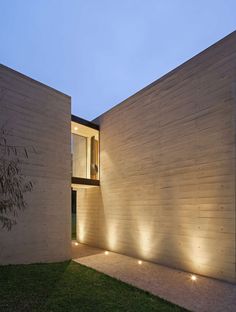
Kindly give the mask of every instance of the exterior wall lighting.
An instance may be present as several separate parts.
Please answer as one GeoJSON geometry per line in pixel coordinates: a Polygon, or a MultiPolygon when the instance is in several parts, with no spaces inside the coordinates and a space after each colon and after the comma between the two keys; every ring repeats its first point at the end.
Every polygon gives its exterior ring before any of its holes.
{"type": "Polygon", "coordinates": [[[74,127],[75,132],[77,129],[78,131],[78,127],[74,127]]]}
{"type": "Polygon", "coordinates": [[[138,264],[141,265],[142,263],[141,259],[140,261],[139,259],[138,264]]]}
{"type": "Polygon", "coordinates": [[[77,242],[75,242],[74,245],[77,246],[80,244],[77,242]]]}
{"type": "Polygon", "coordinates": [[[104,252],[106,256],[107,255],[110,253],[107,251],[104,252]]]}

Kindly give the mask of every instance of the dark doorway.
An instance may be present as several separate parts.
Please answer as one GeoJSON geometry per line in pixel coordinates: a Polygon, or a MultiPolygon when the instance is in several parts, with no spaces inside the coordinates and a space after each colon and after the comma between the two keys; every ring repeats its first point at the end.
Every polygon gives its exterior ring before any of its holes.
{"type": "Polygon", "coordinates": [[[77,192],[75,190],[71,190],[71,214],[72,218],[71,222],[72,228],[71,227],[72,239],[75,240],[76,240],[76,214],[77,198],[77,192]]]}

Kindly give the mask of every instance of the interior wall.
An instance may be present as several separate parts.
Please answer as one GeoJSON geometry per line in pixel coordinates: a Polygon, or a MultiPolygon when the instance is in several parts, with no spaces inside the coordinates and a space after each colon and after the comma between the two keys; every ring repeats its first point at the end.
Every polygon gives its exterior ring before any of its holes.
{"type": "Polygon", "coordinates": [[[236,32],[230,35],[181,66],[104,114],[96,120],[100,125],[100,188],[82,190],[78,200],[78,240],[84,243],[191,272],[235,282],[235,138],[236,32]]]}
{"type": "MultiPolygon", "coordinates": [[[[15,219],[17,223],[10,231],[0,227],[0,264],[5,264],[60,261],[70,259],[71,255],[71,167],[70,134],[71,106],[69,97],[6,67],[0,65],[0,128],[4,127],[7,131],[7,141],[9,145],[16,146],[20,151],[17,155],[11,154],[11,158],[20,160],[19,166],[25,181],[31,181],[33,185],[32,191],[24,194],[27,205],[26,209],[19,211],[15,219]],[[28,157],[22,152],[22,148],[27,150],[28,157]]],[[[15,216],[9,215],[13,220],[15,216]]]]}

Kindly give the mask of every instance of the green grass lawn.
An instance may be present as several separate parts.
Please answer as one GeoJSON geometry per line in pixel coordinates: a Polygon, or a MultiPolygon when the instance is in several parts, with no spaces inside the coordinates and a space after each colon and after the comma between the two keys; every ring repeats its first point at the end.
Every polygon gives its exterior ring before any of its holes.
{"type": "Polygon", "coordinates": [[[103,312],[110,311],[114,312],[116,311],[129,312],[127,311],[142,312],[163,311],[167,312],[172,311],[187,311],[183,309],[136,288],[93,270],[69,260],[68,262],[48,264],[17,265],[7,266],[0,266],[0,312],[62,312],[78,312],[89,311],[94,312],[99,311],[103,312]]]}

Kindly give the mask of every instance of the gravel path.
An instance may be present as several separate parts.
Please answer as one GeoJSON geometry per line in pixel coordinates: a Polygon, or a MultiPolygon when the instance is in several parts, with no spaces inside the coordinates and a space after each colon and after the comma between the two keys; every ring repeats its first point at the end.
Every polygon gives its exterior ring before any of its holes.
{"type": "Polygon", "coordinates": [[[107,253],[103,250],[80,244],[76,245],[73,241],[73,255],[74,261],[87,266],[142,289],[192,311],[199,312],[236,312],[236,285],[234,285],[206,277],[198,276],[196,281],[192,281],[190,274],[182,271],[176,270],[163,266],[143,261],[140,265],[137,259],[111,252],[107,253]]]}

